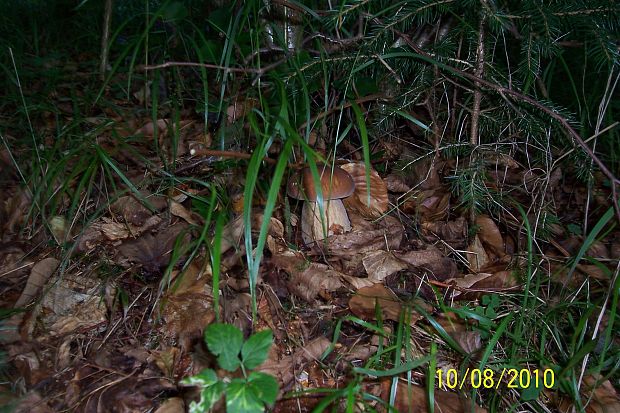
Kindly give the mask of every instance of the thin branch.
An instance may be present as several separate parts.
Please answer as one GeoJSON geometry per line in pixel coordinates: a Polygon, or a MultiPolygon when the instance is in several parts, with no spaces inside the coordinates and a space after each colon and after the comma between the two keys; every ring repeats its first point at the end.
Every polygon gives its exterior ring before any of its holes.
{"type": "Polygon", "coordinates": [[[105,8],[104,15],[102,36],[101,41],[100,64],[100,76],[101,80],[105,80],[105,76],[108,63],[109,49],[110,30],[113,7],[113,0],[105,0],[105,8]]]}
{"type": "MultiPolygon", "coordinates": [[[[472,110],[472,116],[470,136],[470,141],[473,146],[477,146],[479,143],[479,128],[480,108],[482,96],[482,93],[480,89],[480,84],[477,80],[474,84],[475,88],[472,110]]],[[[482,78],[484,73],[485,51],[484,44],[485,36],[484,25],[486,18],[486,14],[480,18],[479,29],[478,44],[476,54],[476,58],[477,60],[475,74],[477,78],[482,78]]]]}
{"type": "MultiPolygon", "coordinates": [[[[238,152],[232,151],[214,150],[206,149],[192,149],[190,154],[196,156],[209,156],[226,158],[239,159],[250,159],[253,155],[249,153],[238,152]]],[[[276,164],[277,160],[267,157],[262,160],[271,164],[276,164]]]]}
{"type": "MultiPolygon", "coordinates": [[[[620,123],[619,121],[617,121],[606,127],[599,132],[594,134],[588,138],[584,140],[585,143],[589,142],[594,139],[608,131],[618,126],[620,123]]],[[[556,163],[557,164],[563,159],[569,155],[573,152],[574,152],[575,148],[572,148],[554,160],[551,170],[555,167],[556,163]]]]}
{"type": "Polygon", "coordinates": [[[240,68],[230,67],[212,64],[193,62],[185,62],[171,61],[155,65],[144,65],[138,66],[138,70],[148,71],[149,70],[161,69],[171,67],[183,66],[190,67],[201,67],[210,69],[223,70],[228,72],[243,73],[250,73],[255,74],[259,77],[280,65],[288,60],[288,57],[287,57],[262,68],[240,68]]]}
{"type": "MultiPolygon", "coordinates": [[[[584,9],[571,11],[550,13],[552,15],[558,17],[573,16],[608,13],[616,13],[620,11],[620,8],[615,7],[600,7],[602,8],[590,9],[584,9]]],[[[510,19],[529,19],[535,16],[532,14],[527,14],[525,15],[504,15],[503,17],[510,19]]]]}

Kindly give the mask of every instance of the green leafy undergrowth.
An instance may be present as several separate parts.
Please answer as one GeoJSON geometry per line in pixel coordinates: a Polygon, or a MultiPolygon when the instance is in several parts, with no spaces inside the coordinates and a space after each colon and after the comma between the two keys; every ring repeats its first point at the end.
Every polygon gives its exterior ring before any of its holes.
{"type": "Polygon", "coordinates": [[[273,340],[272,332],[268,330],[261,331],[252,335],[244,342],[242,332],[237,328],[229,324],[214,323],[207,328],[204,336],[208,349],[216,356],[219,367],[227,372],[234,373],[241,370],[241,378],[233,374],[221,378],[214,369],[205,369],[200,374],[184,379],[181,384],[201,387],[200,400],[190,404],[190,413],[206,412],[213,407],[224,395],[226,399],[226,412],[247,413],[264,412],[266,405],[274,405],[279,389],[276,379],[269,374],[253,371],[265,361],[273,340]]]}

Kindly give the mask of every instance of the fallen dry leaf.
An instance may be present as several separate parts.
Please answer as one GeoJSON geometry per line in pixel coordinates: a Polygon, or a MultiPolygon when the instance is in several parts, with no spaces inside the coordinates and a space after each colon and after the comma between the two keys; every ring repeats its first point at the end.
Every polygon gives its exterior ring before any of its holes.
{"type": "Polygon", "coordinates": [[[486,215],[479,215],[476,219],[476,224],[478,227],[478,236],[483,245],[493,253],[496,257],[500,258],[505,255],[505,249],[503,237],[494,221],[486,215]]]}
{"type": "Polygon", "coordinates": [[[41,304],[40,318],[38,328],[52,335],[61,335],[70,333],[81,328],[90,328],[100,325],[105,328],[103,324],[107,319],[107,308],[101,296],[101,282],[90,274],[74,274],[66,273],[49,281],[52,286],[43,297],[41,304]]]}
{"type": "Polygon", "coordinates": [[[252,299],[249,293],[237,293],[232,300],[230,300],[224,308],[224,319],[229,320],[233,320],[233,324],[240,326],[240,323],[237,322],[238,319],[247,320],[247,315],[252,313],[252,299]]]}
{"type": "MultiPolygon", "coordinates": [[[[374,320],[376,316],[376,311],[377,305],[381,312],[384,320],[388,320],[399,321],[401,312],[405,307],[395,294],[381,284],[374,284],[373,286],[361,288],[357,292],[349,301],[349,306],[352,312],[357,316],[366,320],[374,320]]],[[[413,324],[423,317],[412,310],[411,323],[413,324]]]]}
{"type": "Polygon", "coordinates": [[[363,362],[367,360],[377,352],[378,346],[366,343],[362,343],[364,344],[354,346],[354,347],[346,352],[342,357],[347,361],[356,363],[363,362]]]}
{"type": "Polygon", "coordinates": [[[146,101],[146,103],[150,104],[151,96],[151,86],[153,82],[154,81],[147,81],[141,88],[133,93],[133,97],[137,100],[140,105],[144,105],[146,101]]]}
{"type": "MultiPolygon", "coordinates": [[[[112,375],[109,374],[105,379],[99,379],[99,385],[86,381],[87,377],[81,379],[87,383],[81,383],[81,394],[86,394],[93,397],[88,397],[82,402],[84,406],[71,406],[73,411],[97,412],[101,410],[101,400],[105,400],[105,407],[109,411],[128,413],[133,412],[141,412],[152,411],[157,404],[157,396],[166,392],[176,391],[176,386],[166,379],[157,377],[120,377],[116,374],[112,375]]],[[[99,375],[93,374],[98,379],[99,375]]]]}
{"type": "Polygon", "coordinates": [[[301,252],[292,250],[287,248],[286,250],[274,255],[271,260],[273,264],[277,267],[290,274],[302,272],[308,267],[309,263],[305,257],[301,252]]]}
{"type": "Polygon", "coordinates": [[[321,255],[326,254],[341,257],[347,257],[381,249],[392,250],[400,248],[404,235],[404,230],[403,226],[398,219],[388,215],[376,223],[370,223],[373,230],[359,230],[355,229],[349,233],[331,236],[327,240],[327,245],[320,243],[311,249],[310,255],[321,255]]]}
{"type": "Polygon", "coordinates": [[[444,256],[438,248],[429,245],[423,250],[400,252],[394,252],[394,255],[398,258],[410,264],[411,266],[428,270],[433,276],[435,280],[441,281],[454,276],[457,274],[458,270],[454,261],[444,256]]]}
{"type": "Polygon", "coordinates": [[[482,341],[481,336],[479,331],[456,331],[454,332],[448,332],[450,335],[460,346],[467,354],[473,354],[479,351],[482,347],[482,341]]]}
{"type": "Polygon", "coordinates": [[[17,301],[14,305],[14,308],[20,308],[30,303],[38,294],[41,289],[58,267],[59,261],[55,258],[49,257],[40,261],[34,265],[29,276],[25,287],[17,301]]]}
{"type": "Polygon", "coordinates": [[[392,274],[407,268],[408,267],[407,263],[395,257],[394,254],[388,251],[380,250],[366,253],[362,261],[369,280],[373,282],[380,282],[388,276],[392,274]]]}
{"type": "Polygon", "coordinates": [[[405,178],[400,175],[394,174],[390,174],[385,177],[384,181],[389,192],[398,193],[405,193],[411,190],[410,186],[407,184],[405,178]]]}
{"type": "Polygon", "coordinates": [[[371,168],[369,172],[370,192],[370,198],[367,190],[366,169],[364,163],[350,163],[339,166],[351,175],[355,184],[355,192],[350,196],[342,200],[348,210],[355,211],[366,218],[371,219],[377,219],[384,215],[388,208],[389,201],[388,199],[387,186],[376,171],[371,168]]]}
{"type": "MultiPolygon", "coordinates": [[[[272,236],[281,238],[284,237],[284,225],[278,219],[274,217],[270,217],[268,228],[268,234],[272,236]]],[[[258,232],[262,225],[264,218],[263,212],[257,212],[252,215],[252,229],[258,232]]]]}
{"type": "Polygon", "coordinates": [[[158,119],[156,122],[150,121],[145,124],[140,128],[133,133],[135,135],[143,135],[146,137],[154,137],[155,132],[156,128],[158,132],[158,136],[167,135],[173,128],[177,127],[182,130],[190,125],[195,121],[189,120],[182,120],[177,123],[170,119],[158,119]]]}
{"type": "Polygon", "coordinates": [[[600,259],[610,259],[610,253],[609,249],[603,242],[599,240],[595,240],[587,251],[586,255],[593,258],[600,259]]]}
{"type": "Polygon", "coordinates": [[[443,220],[447,215],[449,204],[451,194],[442,188],[441,187],[436,189],[429,189],[421,191],[417,191],[409,198],[405,201],[402,207],[404,212],[421,216],[421,222],[443,220]]]}
{"type": "Polygon", "coordinates": [[[303,272],[292,272],[291,279],[288,284],[290,291],[311,304],[320,296],[324,296],[328,293],[343,287],[342,281],[341,281],[343,274],[337,271],[331,269],[326,265],[315,263],[311,263],[303,272]]]}
{"type": "Polygon", "coordinates": [[[435,319],[444,329],[460,346],[468,354],[474,354],[482,348],[482,343],[481,336],[479,331],[471,330],[463,319],[450,312],[436,315],[435,319]]]}
{"type": "MultiPolygon", "coordinates": [[[[596,376],[588,375],[583,378],[581,389],[582,402],[585,407],[585,413],[616,413],[620,412],[620,396],[609,380],[600,381],[596,376]]],[[[557,392],[550,395],[557,403],[559,411],[563,413],[569,413],[573,411],[574,401],[564,397],[559,397],[557,392]]]]}
{"type": "Polygon", "coordinates": [[[121,223],[107,217],[102,217],[83,230],[83,233],[78,237],[76,252],[85,252],[90,251],[99,246],[105,245],[105,240],[112,241],[124,240],[130,237],[138,237],[145,232],[150,231],[160,226],[162,219],[159,215],[152,215],[147,218],[140,227],[132,225],[131,223],[121,223]]]}
{"type": "MultiPolygon", "coordinates": [[[[426,413],[428,409],[427,391],[424,387],[400,381],[396,394],[396,399],[393,406],[397,412],[420,413],[426,413]]],[[[487,410],[472,403],[471,399],[466,399],[463,394],[459,394],[438,389],[434,389],[434,397],[435,399],[434,408],[436,412],[447,413],[486,413],[487,410]]],[[[392,381],[385,379],[382,383],[382,398],[387,402],[390,397],[392,381]]]]}
{"type": "Polygon", "coordinates": [[[257,99],[249,97],[244,99],[241,101],[235,100],[226,110],[226,118],[227,124],[231,124],[240,119],[246,116],[247,113],[251,111],[255,108],[259,107],[260,103],[257,99]]]}
{"type": "Polygon", "coordinates": [[[468,274],[462,277],[455,278],[446,280],[446,283],[454,283],[459,287],[464,289],[468,289],[472,287],[477,283],[483,280],[493,276],[493,274],[489,273],[476,273],[472,274],[468,274]]]}
{"type": "Polygon", "coordinates": [[[161,350],[151,351],[147,360],[154,363],[160,371],[164,373],[165,377],[173,378],[175,375],[175,370],[180,365],[179,361],[182,356],[182,352],[180,348],[171,346],[169,347],[165,347],[161,350]]]}
{"type": "Polygon", "coordinates": [[[208,285],[211,281],[212,272],[211,267],[208,262],[197,258],[196,257],[182,273],[178,270],[174,270],[171,275],[171,282],[168,294],[176,295],[188,293],[196,293],[201,294],[210,292],[212,288],[208,285]]]}
{"type": "Polygon", "coordinates": [[[466,219],[463,217],[459,217],[454,220],[448,221],[429,221],[421,223],[422,234],[424,235],[427,242],[435,242],[438,238],[445,242],[453,248],[457,250],[464,249],[466,245],[468,227],[466,219]]]}
{"type": "Polygon", "coordinates": [[[179,203],[171,200],[170,203],[170,213],[181,218],[185,220],[188,224],[197,226],[202,224],[203,220],[201,216],[189,210],[179,203]]]}
{"type": "MultiPolygon", "coordinates": [[[[150,234],[144,234],[137,239],[124,242],[119,248],[120,254],[130,261],[139,264],[148,273],[157,273],[161,267],[168,265],[173,247],[174,247],[178,237],[187,226],[179,223],[160,231],[154,235],[150,234]]],[[[185,242],[181,242],[180,246],[186,246],[189,238],[189,234],[184,234],[185,242]]]]}
{"type": "MultiPolygon", "coordinates": [[[[211,290],[211,268],[206,262],[202,262],[198,259],[194,259],[183,273],[177,271],[173,272],[171,279],[171,288],[166,293],[163,300],[164,304],[162,315],[165,322],[164,335],[178,340],[182,348],[189,349],[193,340],[201,337],[204,328],[214,320],[215,314],[211,290]]],[[[166,369],[161,368],[166,373],[166,369]]]]}
{"type": "Polygon", "coordinates": [[[200,293],[184,292],[177,294],[172,294],[167,296],[165,302],[162,317],[166,324],[162,332],[166,336],[177,340],[185,351],[190,351],[192,345],[192,341],[201,337],[205,327],[214,321],[215,317],[211,296],[206,293],[200,293]]]}
{"type": "Polygon", "coordinates": [[[344,274],[340,277],[349,284],[356,290],[366,287],[369,287],[375,284],[376,284],[376,282],[366,277],[360,277],[352,276],[345,274],[344,274]]]}
{"type": "Polygon", "coordinates": [[[468,274],[463,277],[449,279],[444,282],[449,283],[453,283],[461,289],[472,290],[471,292],[465,292],[454,289],[452,298],[461,297],[458,299],[472,299],[480,295],[480,293],[497,291],[498,290],[505,290],[514,287],[518,285],[518,281],[511,271],[504,270],[493,273],[486,273],[482,272],[473,274],[468,274]]]}
{"type": "Polygon", "coordinates": [[[610,278],[609,273],[602,268],[594,264],[588,265],[581,264],[577,266],[577,269],[587,277],[591,277],[591,278],[603,281],[609,282],[610,278]]]}
{"type": "MultiPolygon", "coordinates": [[[[244,246],[242,242],[245,228],[244,227],[243,216],[239,215],[234,219],[226,224],[222,230],[221,251],[222,254],[234,247],[237,251],[244,252],[244,246]]],[[[271,217],[269,222],[268,231],[268,235],[277,238],[283,238],[284,234],[284,226],[276,217],[271,217]]],[[[259,231],[263,221],[264,216],[262,212],[256,212],[252,214],[252,231],[259,231]]]]}
{"type": "Polygon", "coordinates": [[[62,216],[55,216],[50,219],[49,224],[49,228],[57,244],[61,245],[67,240],[67,236],[69,231],[69,227],[66,219],[62,216]]]}
{"type": "Polygon", "coordinates": [[[164,401],[160,406],[154,413],[185,413],[185,403],[182,398],[178,397],[173,397],[164,401]]]}
{"type": "Polygon", "coordinates": [[[396,252],[394,253],[396,257],[408,263],[414,267],[422,267],[431,263],[439,260],[445,257],[440,250],[433,246],[428,246],[423,250],[411,251],[401,252],[403,253],[396,252]]]}
{"type": "Polygon", "coordinates": [[[21,376],[25,379],[26,384],[30,386],[35,385],[48,378],[52,373],[49,367],[45,363],[41,361],[41,355],[31,351],[14,355],[14,363],[21,376]]]}
{"type": "Polygon", "coordinates": [[[2,195],[5,197],[4,207],[6,214],[6,221],[4,222],[2,227],[4,235],[14,233],[22,222],[31,204],[30,189],[21,187],[17,191],[17,193],[10,197],[6,197],[7,193],[2,195]]]}
{"type": "MultiPolygon", "coordinates": [[[[59,264],[58,260],[52,257],[48,257],[40,261],[33,266],[25,286],[21,294],[13,305],[13,308],[19,308],[24,307],[31,303],[38,295],[46,284],[51,276],[56,270],[59,264]]],[[[22,334],[28,336],[31,331],[32,323],[27,326],[23,326],[21,334],[19,330],[25,315],[24,313],[17,313],[12,315],[2,323],[3,334],[0,335],[0,343],[6,344],[15,342],[21,339],[27,339],[28,337],[22,337],[22,334]]]]}
{"type": "Polygon", "coordinates": [[[310,361],[318,360],[331,344],[330,340],[325,337],[319,336],[298,349],[292,355],[286,355],[282,352],[278,350],[276,346],[271,346],[267,360],[256,370],[275,376],[280,384],[280,388],[287,387],[295,378],[294,373],[298,370],[296,367],[310,361]]]}
{"type": "Polygon", "coordinates": [[[444,163],[441,159],[426,157],[416,162],[412,165],[413,167],[408,169],[412,176],[410,181],[419,183],[420,189],[424,190],[433,188],[437,188],[441,186],[441,179],[439,175],[439,170],[443,167],[444,163]]]}
{"type": "Polygon", "coordinates": [[[101,245],[104,240],[104,236],[101,230],[101,225],[97,226],[97,223],[93,223],[92,225],[84,229],[82,233],[79,236],[76,243],[76,252],[79,253],[90,251],[101,245]]]}
{"type": "Polygon", "coordinates": [[[129,229],[128,225],[121,223],[112,221],[112,220],[106,217],[102,217],[99,225],[93,227],[93,229],[99,228],[103,236],[108,240],[112,241],[123,240],[129,238],[132,234],[129,229]]]}
{"type": "Polygon", "coordinates": [[[615,260],[620,259],[620,240],[613,240],[610,246],[610,257],[615,260]]]}
{"type": "MultiPolygon", "coordinates": [[[[117,201],[112,204],[110,208],[113,213],[122,217],[124,221],[129,223],[138,227],[142,226],[144,223],[153,213],[145,206],[134,195],[128,195],[119,198],[117,201]]],[[[158,210],[165,208],[167,204],[165,198],[160,196],[156,196],[148,197],[148,193],[143,195],[149,202],[152,206],[158,210]]]]}
{"type": "Polygon", "coordinates": [[[46,396],[45,400],[36,390],[32,390],[20,398],[17,404],[13,413],[53,413],[57,410],[51,408],[46,400],[48,399],[46,396]]]}
{"type": "Polygon", "coordinates": [[[478,235],[476,235],[473,240],[468,247],[467,255],[470,271],[477,272],[490,263],[490,259],[478,235]]]}
{"type": "Polygon", "coordinates": [[[222,230],[221,245],[221,253],[223,254],[233,247],[238,248],[240,247],[244,231],[243,216],[239,216],[234,219],[226,224],[222,230]]]}
{"type": "MultiPolygon", "coordinates": [[[[21,248],[16,245],[9,244],[0,248],[0,277],[5,284],[19,282],[22,277],[25,277],[33,264],[32,257],[29,257],[21,248]]],[[[14,301],[8,294],[4,294],[0,299],[0,306],[5,307],[9,307],[13,305],[14,301]]]]}

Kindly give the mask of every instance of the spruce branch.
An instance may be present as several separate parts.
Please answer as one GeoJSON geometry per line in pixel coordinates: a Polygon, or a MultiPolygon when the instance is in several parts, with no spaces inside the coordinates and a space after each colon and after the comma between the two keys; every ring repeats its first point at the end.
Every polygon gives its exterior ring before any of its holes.
{"type": "MultiPolygon", "coordinates": [[[[441,69],[448,71],[494,91],[503,97],[510,96],[513,98],[526,103],[538,109],[546,114],[559,123],[564,130],[574,141],[592,160],[599,168],[604,175],[610,180],[612,192],[612,201],[618,222],[620,223],[620,206],[618,198],[618,188],[620,185],[620,181],[600,159],[585,142],[581,136],[576,132],[567,119],[553,110],[539,102],[535,99],[520,92],[483,79],[475,75],[437,61],[430,55],[415,45],[408,35],[392,27],[391,31],[402,38],[408,46],[412,48],[418,55],[428,62],[432,62],[441,69]]],[[[374,21],[379,24],[382,24],[381,19],[375,18],[374,21]]]]}

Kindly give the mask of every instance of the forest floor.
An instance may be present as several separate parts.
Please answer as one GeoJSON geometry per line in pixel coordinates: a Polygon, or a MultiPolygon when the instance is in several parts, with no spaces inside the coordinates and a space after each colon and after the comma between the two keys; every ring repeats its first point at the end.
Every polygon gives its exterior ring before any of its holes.
{"type": "MultiPolygon", "coordinates": [[[[421,412],[432,402],[436,411],[570,411],[575,405],[592,412],[620,412],[618,365],[610,366],[610,355],[618,356],[618,270],[620,238],[605,177],[595,174],[590,187],[559,166],[551,171],[527,165],[521,152],[500,153],[493,147],[480,146],[475,173],[484,176],[481,198],[488,204],[473,210],[459,202],[463,189],[454,184],[455,174],[464,167],[463,159],[441,155],[415,124],[405,122],[389,136],[370,136],[370,162],[366,162],[361,146],[344,141],[326,163],[348,171],[356,186],[344,203],[352,230],[332,224],[327,240],[303,239],[302,203],[287,195],[287,181],[304,166],[302,153],[293,148],[292,162],[277,165],[284,142],[275,142],[262,159],[256,153],[247,114],[256,102],[242,95],[213,122],[181,107],[158,105],[150,83],[133,82],[129,92],[121,93],[128,79],[118,76],[101,90],[76,62],[47,61],[41,69],[55,72],[56,83],[32,80],[24,88],[26,107],[5,107],[1,115],[0,180],[1,195],[0,298],[4,360],[1,405],[12,406],[19,412],[182,411],[199,398],[197,387],[181,381],[211,368],[219,381],[245,377],[246,372],[227,368],[204,336],[205,328],[217,322],[236,326],[245,337],[270,329],[274,340],[270,349],[247,349],[262,361],[244,366],[274,376],[278,384],[273,411],[384,411],[389,403],[399,412],[421,412]],[[281,182],[275,182],[281,165],[286,166],[281,182]]],[[[319,152],[330,144],[320,133],[311,144],[319,152]]],[[[232,329],[222,341],[240,352],[232,329]]],[[[377,103],[371,100],[359,104],[364,113],[377,103]]]]}

